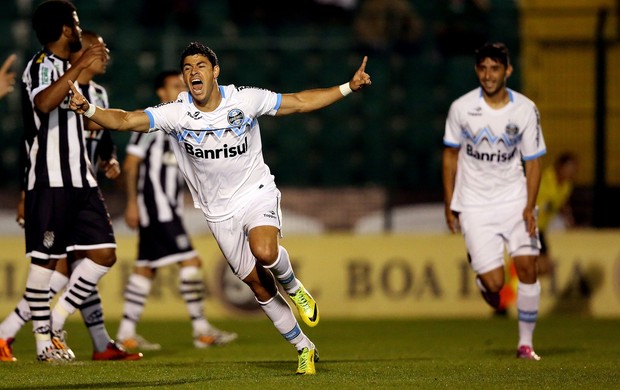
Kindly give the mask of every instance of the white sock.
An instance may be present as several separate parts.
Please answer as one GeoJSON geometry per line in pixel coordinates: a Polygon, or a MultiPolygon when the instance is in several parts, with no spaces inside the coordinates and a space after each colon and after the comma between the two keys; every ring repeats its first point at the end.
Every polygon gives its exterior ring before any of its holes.
{"type": "MultiPolygon", "coordinates": [[[[7,339],[14,338],[19,331],[25,324],[25,323],[31,319],[31,310],[24,296],[16,306],[15,310],[10,313],[0,325],[0,338],[7,339]]],[[[50,281],[50,295],[49,293],[50,300],[55,296],[57,292],[62,290],[68,282],[68,278],[59,272],[53,271],[50,281]]]]}
{"type": "Polygon", "coordinates": [[[54,331],[62,330],[65,322],[69,315],[73,314],[92,293],[95,289],[98,282],[111,268],[97,264],[88,258],[84,258],[77,267],[73,270],[69,280],[69,284],[65,291],[59,299],[52,312],[52,327],[54,331]]]}
{"type": "Polygon", "coordinates": [[[117,339],[122,340],[136,336],[136,326],[142,314],[152,286],[152,280],[144,276],[136,274],[130,274],[124,294],[125,301],[124,302],[123,317],[120,323],[117,335],[117,339]]]}
{"type": "Polygon", "coordinates": [[[28,303],[32,317],[32,324],[36,342],[37,354],[39,354],[46,348],[51,346],[50,301],[49,303],[50,280],[54,271],[31,263],[26,283],[25,299],[28,303]]]}
{"type": "Polygon", "coordinates": [[[15,308],[5,319],[0,325],[0,338],[5,339],[14,338],[19,331],[25,324],[25,323],[31,319],[31,312],[28,303],[23,296],[15,308]]]}
{"type": "Polygon", "coordinates": [[[51,278],[50,283],[50,299],[65,288],[69,281],[69,278],[60,272],[54,271],[51,278]]]}
{"type": "Polygon", "coordinates": [[[181,268],[179,272],[179,289],[181,296],[185,302],[188,313],[192,322],[193,332],[194,336],[207,333],[210,325],[206,319],[204,312],[204,300],[205,290],[202,269],[195,266],[187,266],[181,268]]]}
{"type": "Polygon", "coordinates": [[[293,314],[290,307],[279,292],[267,302],[262,302],[257,300],[265,314],[270,318],[276,328],[286,340],[295,346],[298,351],[304,348],[304,347],[311,348],[313,344],[303,332],[293,314]]]}
{"type": "Polygon", "coordinates": [[[274,263],[265,267],[271,271],[277,280],[282,286],[287,293],[292,294],[299,288],[299,280],[295,277],[288,252],[283,246],[279,246],[279,250],[278,257],[274,263]]]}
{"type": "Polygon", "coordinates": [[[519,322],[519,342],[518,346],[526,345],[527,346],[533,347],[533,333],[535,328],[540,301],[541,289],[539,281],[538,281],[533,284],[525,284],[521,282],[518,283],[517,296],[517,305],[519,322]]]}

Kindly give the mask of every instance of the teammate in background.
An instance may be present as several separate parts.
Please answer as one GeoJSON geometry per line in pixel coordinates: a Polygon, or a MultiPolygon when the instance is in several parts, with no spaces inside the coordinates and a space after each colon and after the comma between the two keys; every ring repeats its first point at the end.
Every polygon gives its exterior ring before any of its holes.
{"type": "Polygon", "coordinates": [[[534,352],[532,340],[540,301],[540,286],[537,276],[536,262],[540,244],[538,238],[535,210],[541,174],[541,157],[546,151],[538,111],[534,103],[523,95],[506,87],[506,82],[512,71],[507,48],[503,43],[487,43],[475,52],[475,71],[481,86],[455,100],[450,108],[445,127],[443,161],[443,182],[445,198],[445,217],[450,231],[454,233],[460,228],[464,236],[471,267],[477,275],[476,280],[484,298],[494,309],[500,304],[499,293],[504,283],[504,245],[514,261],[518,276],[517,303],[519,327],[518,358],[540,360],[539,356],[534,352]]]}
{"type": "Polygon", "coordinates": [[[144,132],[161,130],[173,138],[171,144],[180,168],[190,189],[195,206],[201,209],[218,244],[234,273],[250,287],[261,307],[277,329],[298,351],[298,374],[315,374],[316,347],[302,331],[289,306],[278,291],[274,276],[295,303],[302,318],[307,325],[314,326],[319,323],[319,312],[315,301],[294,274],[288,253],[279,243],[281,231],[280,194],[268,167],[263,160],[258,117],[262,115],[282,115],[314,111],[332,104],[349,94],[371,84],[370,76],[365,72],[367,57],[350,81],[339,86],[287,94],[281,94],[254,87],[219,86],[217,80],[220,74],[220,68],[216,54],[202,43],[191,42],[181,54],[182,75],[190,91],[181,93],[176,101],[148,108],[144,111],[127,112],[122,110],[103,109],[89,103],[78,91],[72,83],[68,83],[74,93],[70,103],[70,108],[106,128],[144,132]]]}
{"type": "Polygon", "coordinates": [[[11,54],[4,62],[0,68],[0,100],[9,93],[13,91],[15,82],[16,73],[9,71],[12,65],[17,58],[15,54],[11,54]]]}
{"type": "Polygon", "coordinates": [[[553,166],[548,167],[543,171],[540,188],[537,199],[539,235],[541,244],[540,255],[538,259],[538,273],[542,276],[552,273],[553,269],[553,264],[549,256],[549,251],[546,239],[546,232],[551,221],[559,214],[563,217],[565,225],[569,227],[573,226],[574,222],[571,209],[567,203],[572,192],[573,186],[573,181],[578,168],[578,161],[576,156],[568,151],[559,155],[555,161],[553,166]]]}
{"type": "MultiPolygon", "coordinates": [[[[136,333],[136,326],[143,312],[154,279],[159,268],[174,263],[179,264],[180,293],[186,305],[192,323],[194,346],[198,348],[225,344],[237,338],[237,334],[221,331],[210,324],[204,316],[204,296],[205,288],[203,279],[202,262],[192,245],[183,225],[182,217],[183,209],[183,192],[184,181],[178,168],[171,144],[171,138],[162,131],[148,134],[134,133],[128,145],[124,166],[127,194],[127,204],[125,212],[125,221],[130,228],[139,230],[139,242],[138,257],[133,272],[129,277],[125,292],[124,312],[117,334],[117,341],[128,349],[157,350],[161,348],[160,344],[151,343],[136,333]]],[[[188,90],[179,71],[171,70],[159,74],[155,79],[155,91],[161,103],[174,101],[180,93],[188,90]]]]}
{"type": "Polygon", "coordinates": [[[87,156],[82,116],[69,110],[69,83],[78,79],[81,73],[96,61],[107,61],[107,52],[104,44],[96,43],[87,48],[75,63],[69,64],[69,56],[81,49],[79,18],[72,3],[62,0],[50,0],[39,5],[33,13],[32,26],[43,48],[29,61],[23,74],[24,104],[24,125],[27,145],[25,211],[26,253],[31,259],[26,285],[25,299],[29,303],[35,337],[37,358],[42,361],[72,360],[73,354],[65,343],[64,323],[67,317],[81,306],[94,291],[98,282],[116,261],[116,245],[110,219],[87,156]],[[74,251],[76,259],[83,259],[71,274],[67,287],[50,314],[50,281],[58,259],[66,257],[68,251],[74,251]]]}
{"type": "MultiPolygon", "coordinates": [[[[143,356],[139,353],[128,353],[116,344],[109,336],[105,327],[103,317],[103,310],[98,292],[96,288],[91,295],[85,299],[79,310],[93,342],[93,360],[138,360],[143,356]]],[[[96,131],[87,131],[87,144],[88,153],[92,162],[91,167],[96,176],[98,165],[102,168],[107,178],[114,179],[120,175],[120,166],[115,157],[114,145],[108,130],[98,130],[96,131]],[[98,139],[103,139],[102,134],[107,134],[108,141],[99,143],[98,139]]],[[[31,317],[28,303],[24,297],[15,308],[0,325],[0,361],[14,361],[11,346],[17,333],[31,317]]],[[[77,81],[84,94],[92,97],[101,105],[107,107],[108,103],[107,92],[103,87],[95,83],[91,78],[105,73],[109,56],[103,61],[95,61],[87,68],[80,73],[77,81]]],[[[81,259],[75,260],[72,252],[68,252],[69,264],[66,257],[58,260],[50,281],[50,299],[58,292],[62,291],[69,281],[69,267],[74,268],[80,263],[81,259]]],[[[83,53],[85,48],[97,43],[105,44],[99,35],[91,31],[83,31],[81,37],[82,49],[70,55],[71,63],[75,63],[83,53]]],[[[17,222],[24,227],[24,190],[17,208],[17,222]]]]}

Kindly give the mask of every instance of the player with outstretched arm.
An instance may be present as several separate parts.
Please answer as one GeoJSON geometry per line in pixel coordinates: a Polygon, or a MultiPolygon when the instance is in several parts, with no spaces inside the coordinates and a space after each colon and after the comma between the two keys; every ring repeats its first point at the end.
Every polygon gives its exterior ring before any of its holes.
{"type": "Polygon", "coordinates": [[[287,251],[279,243],[281,228],[280,195],[273,177],[263,159],[258,117],[265,114],[275,116],[314,111],[332,104],[349,94],[372,84],[370,77],[365,71],[367,57],[349,82],[329,88],[306,90],[298,93],[282,94],[254,87],[220,86],[217,80],[221,72],[216,54],[209,48],[199,42],[191,42],[181,54],[182,75],[190,91],[181,93],[175,101],[148,108],[144,111],[128,112],[116,109],[103,109],[90,104],[71,83],[73,94],[69,108],[106,128],[144,132],[161,130],[173,137],[173,150],[191,193],[196,207],[201,209],[220,248],[234,273],[250,287],[263,310],[278,330],[298,350],[298,363],[297,374],[315,374],[316,347],[300,328],[289,306],[278,292],[274,277],[289,295],[296,305],[301,317],[308,326],[315,326],[319,320],[319,311],[314,300],[294,274],[287,251]]]}

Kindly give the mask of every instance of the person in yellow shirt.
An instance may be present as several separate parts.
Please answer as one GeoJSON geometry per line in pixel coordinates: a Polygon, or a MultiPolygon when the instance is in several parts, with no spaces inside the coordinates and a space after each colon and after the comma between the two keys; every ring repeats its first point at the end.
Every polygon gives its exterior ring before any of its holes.
{"type": "Polygon", "coordinates": [[[570,152],[564,152],[557,157],[553,165],[544,170],[542,175],[540,187],[537,200],[538,212],[538,220],[539,236],[541,244],[540,254],[538,260],[538,275],[547,275],[552,272],[553,268],[549,253],[549,249],[546,240],[546,232],[550,223],[556,216],[561,215],[567,228],[573,226],[574,222],[571,209],[568,201],[573,189],[573,181],[578,168],[578,161],[576,156],[570,152]]]}

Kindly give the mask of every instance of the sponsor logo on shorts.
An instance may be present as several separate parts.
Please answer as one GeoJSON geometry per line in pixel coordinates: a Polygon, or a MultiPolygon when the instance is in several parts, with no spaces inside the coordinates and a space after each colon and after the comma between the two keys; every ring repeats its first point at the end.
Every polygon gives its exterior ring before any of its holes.
{"type": "Polygon", "coordinates": [[[43,245],[48,249],[52,247],[54,243],[55,236],[53,231],[45,231],[43,237],[43,245]]]}
{"type": "Polygon", "coordinates": [[[275,211],[272,210],[267,213],[264,213],[263,216],[267,218],[270,218],[277,219],[275,211]]]}

